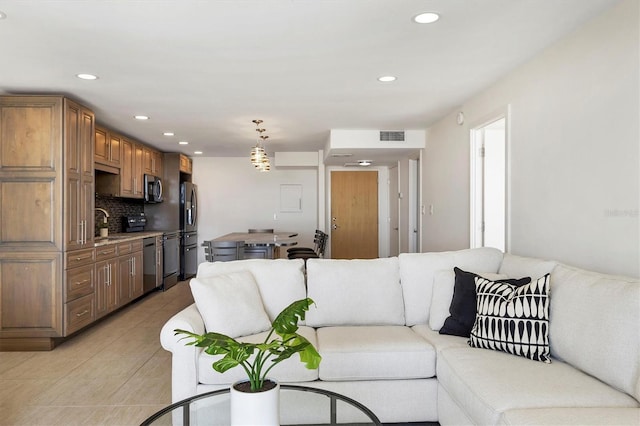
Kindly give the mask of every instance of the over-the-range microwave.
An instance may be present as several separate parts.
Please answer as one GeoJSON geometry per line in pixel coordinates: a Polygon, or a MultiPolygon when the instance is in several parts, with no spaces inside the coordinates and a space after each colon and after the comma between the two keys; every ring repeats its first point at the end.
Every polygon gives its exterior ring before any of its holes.
{"type": "Polygon", "coordinates": [[[158,203],[163,201],[163,191],[162,182],[161,178],[156,176],[145,174],[144,177],[144,199],[145,203],[158,203]]]}

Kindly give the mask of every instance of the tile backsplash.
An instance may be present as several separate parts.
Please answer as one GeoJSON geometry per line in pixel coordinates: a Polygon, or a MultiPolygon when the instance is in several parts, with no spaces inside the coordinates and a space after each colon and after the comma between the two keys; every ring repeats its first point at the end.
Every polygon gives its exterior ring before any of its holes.
{"type": "MultiPolygon", "coordinates": [[[[144,212],[144,204],[143,200],[120,198],[96,194],[95,201],[95,207],[104,209],[109,213],[108,226],[110,234],[123,232],[123,216],[138,215],[144,212]]],[[[99,230],[98,225],[103,223],[104,214],[96,209],[95,214],[95,235],[99,235],[99,230]]]]}

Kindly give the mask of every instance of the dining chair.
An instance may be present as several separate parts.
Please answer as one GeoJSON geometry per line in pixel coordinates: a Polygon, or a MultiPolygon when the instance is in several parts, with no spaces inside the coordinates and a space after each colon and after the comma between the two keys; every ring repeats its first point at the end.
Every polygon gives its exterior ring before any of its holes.
{"type": "Polygon", "coordinates": [[[310,258],[323,258],[326,247],[326,245],[329,235],[321,231],[319,231],[318,241],[316,245],[315,249],[309,250],[296,251],[288,252],[288,259],[304,259],[306,264],[306,260],[310,258]]]}
{"type": "Polygon", "coordinates": [[[314,247],[297,247],[299,246],[289,248],[287,251],[288,256],[294,253],[310,252],[317,253],[321,240],[323,232],[318,229],[316,229],[314,236],[313,243],[314,241],[314,247]]]}

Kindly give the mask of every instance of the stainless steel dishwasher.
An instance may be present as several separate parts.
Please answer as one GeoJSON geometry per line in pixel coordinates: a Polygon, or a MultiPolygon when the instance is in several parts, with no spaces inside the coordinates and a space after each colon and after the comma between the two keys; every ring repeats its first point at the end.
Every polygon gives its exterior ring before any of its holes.
{"type": "Polygon", "coordinates": [[[157,276],[158,270],[157,265],[158,265],[156,241],[156,237],[143,238],[143,291],[145,294],[156,289],[159,281],[157,276]]]}
{"type": "Polygon", "coordinates": [[[163,248],[164,272],[163,274],[164,282],[163,286],[165,291],[176,284],[177,284],[180,265],[180,234],[179,230],[174,232],[165,232],[163,236],[163,248]]]}

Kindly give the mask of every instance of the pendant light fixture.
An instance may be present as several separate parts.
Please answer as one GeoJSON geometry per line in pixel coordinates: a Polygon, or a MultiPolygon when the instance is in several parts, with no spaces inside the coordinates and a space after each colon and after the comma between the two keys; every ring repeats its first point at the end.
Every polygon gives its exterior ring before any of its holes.
{"type": "Polygon", "coordinates": [[[251,149],[250,156],[250,160],[251,162],[257,170],[265,172],[270,171],[270,162],[263,145],[266,140],[268,136],[262,134],[267,130],[259,126],[264,121],[259,119],[251,120],[256,126],[256,131],[258,134],[256,145],[251,149]]]}

